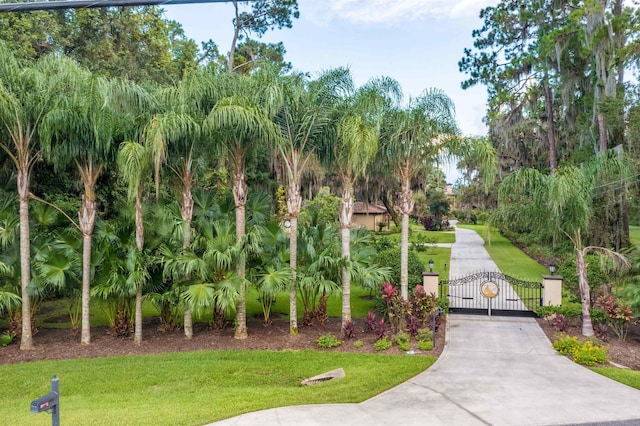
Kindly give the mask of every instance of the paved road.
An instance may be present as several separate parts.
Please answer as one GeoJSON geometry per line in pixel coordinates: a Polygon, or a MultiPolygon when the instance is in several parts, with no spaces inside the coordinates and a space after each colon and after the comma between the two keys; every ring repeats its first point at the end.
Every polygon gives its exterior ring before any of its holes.
{"type": "MultiPolygon", "coordinates": [[[[447,345],[441,357],[431,368],[408,381],[363,403],[285,407],[247,414],[216,423],[220,425],[400,425],[566,425],[573,424],[640,425],[640,392],[592,372],[556,354],[535,320],[528,318],[509,318],[457,315],[451,315],[448,320],[447,345]]],[[[452,274],[459,274],[465,263],[472,264],[475,271],[484,269],[481,260],[491,262],[482,245],[482,240],[463,230],[457,230],[457,243],[452,246],[452,274]],[[469,240],[476,240],[475,248],[468,247],[469,240]],[[459,242],[461,247],[466,247],[464,251],[456,252],[459,242]]]]}

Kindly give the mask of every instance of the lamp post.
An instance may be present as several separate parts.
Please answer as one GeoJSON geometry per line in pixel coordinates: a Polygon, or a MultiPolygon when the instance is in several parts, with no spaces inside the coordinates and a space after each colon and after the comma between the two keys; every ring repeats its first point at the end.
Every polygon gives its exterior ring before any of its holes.
{"type": "Polygon", "coordinates": [[[556,271],[556,266],[553,262],[549,264],[549,271],[551,275],[554,275],[556,271]]]}
{"type": "Polygon", "coordinates": [[[433,259],[430,259],[428,262],[429,268],[431,273],[432,272],[433,272],[434,263],[433,259]]]}

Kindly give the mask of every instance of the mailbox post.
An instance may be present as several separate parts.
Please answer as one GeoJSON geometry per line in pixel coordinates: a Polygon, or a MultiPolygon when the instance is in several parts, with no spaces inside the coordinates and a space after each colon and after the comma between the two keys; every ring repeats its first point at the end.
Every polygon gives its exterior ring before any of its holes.
{"type": "Polygon", "coordinates": [[[55,374],[51,382],[51,392],[31,402],[30,408],[32,413],[51,412],[52,418],[52,426],[60,426],[60,415],[59,392],[59,380],[55,374]]]}

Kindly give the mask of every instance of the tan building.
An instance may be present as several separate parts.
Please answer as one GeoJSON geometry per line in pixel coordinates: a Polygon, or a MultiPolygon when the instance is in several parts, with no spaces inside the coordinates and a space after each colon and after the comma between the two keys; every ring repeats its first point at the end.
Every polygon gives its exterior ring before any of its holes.
{"type": "Polygon", "coordinates": [[[353,207],[354,207],[352,219],[352,225],[356,227],[365,227],[370,230],[374,231],[378,231],[380,222],[384,223],[382,230],[389,230],[390,216],[387,210],[383,205],[373,204],[366,204],[362,202],[355,202],[353,207]]]}

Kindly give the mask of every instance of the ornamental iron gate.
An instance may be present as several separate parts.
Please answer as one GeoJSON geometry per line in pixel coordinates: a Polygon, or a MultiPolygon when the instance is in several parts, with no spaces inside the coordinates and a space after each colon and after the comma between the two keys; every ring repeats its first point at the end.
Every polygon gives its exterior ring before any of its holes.
{"type": "Polygon", "coordinates": [[[514,315],[535,316],[534,310],[543,304],[543,284],[539,282],[532,282],[505,275],[499,272],[479,272],[462,277],[439,281],[439,297],[447,297],[449,301],[449,308],[450,312],[483,313],[490,315],[514,315]]]}

